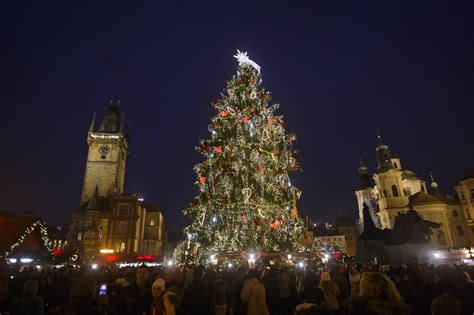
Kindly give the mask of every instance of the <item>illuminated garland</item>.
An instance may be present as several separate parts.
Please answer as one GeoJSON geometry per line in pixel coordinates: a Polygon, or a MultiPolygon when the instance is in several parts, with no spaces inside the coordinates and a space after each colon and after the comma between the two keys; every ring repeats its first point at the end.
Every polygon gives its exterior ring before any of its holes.
{"type": "Polygon", "coordinates": [[[50,254],[52,254],[52,250],[49,246],[50,242],[45,222],[39,220],[35,222],[30,226],[31,227],[26,228],[24,232],[18,239],[15,243],[11,245],[9,249],[1,256],[3,257],[7,257],[12,253],[14,249],[22,244],[26,238],[27,237],[39,226],[40,230],[41,237],[44,243],[44,245],[50,254]]]}

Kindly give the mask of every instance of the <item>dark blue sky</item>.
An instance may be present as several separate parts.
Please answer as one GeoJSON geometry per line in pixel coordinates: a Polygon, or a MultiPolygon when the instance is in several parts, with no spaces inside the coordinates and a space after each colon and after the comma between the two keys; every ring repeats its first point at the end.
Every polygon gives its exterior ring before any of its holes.
{"type": "Polygon", "coordinates": [[[115,1],[38,1],[11,1],[2,10],[2,91],[0,98],[3,118],[0,163],[0,209],[19,211],[32,210],[55,222],[64,222],[79,204],[87,150],[86,135],[93,112],[104,113],[110,99],[119,97],[131,135],[132,148],[126,174],[126,192],[138,194],[163,209],[171,230],[181,228],[187,221],[180,212],[197,193],[193,165],[203,159],[194,149],[200,137],[208,137],[207,126],[214,111],[210,103],[225,86],[225,82],[235,73],[237,64],[233,56],[237,48],[246,51],[262,68],[264,84],[269,88],[285,119],[288,131],[297,133],[303,172],[293,176],[292,183],[303,191],[299,207],[301,213],[321,220],[340,215],[357,215],[354,190],[359,157],[364,158],[371,169],[375,167],[376,128],[380,130],[385,141],[402,159],[403,166],[426,178],[431,170],[445,192],[449,192],[467,167],[474,166],[474,18],[473,1],[290,1],[286,2],[206,1],[155,1],[122,3],[115,1]]]}

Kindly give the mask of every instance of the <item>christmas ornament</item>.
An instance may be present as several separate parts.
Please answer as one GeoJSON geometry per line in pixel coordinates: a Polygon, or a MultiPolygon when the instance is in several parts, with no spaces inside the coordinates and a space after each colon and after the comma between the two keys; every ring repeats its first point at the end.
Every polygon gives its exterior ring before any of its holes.
{"type": "Polygon", "coordinates": [[[232,97],[235,95],[234,90],[232,89],[228,89],[227,91],[229,96],[232,97]]]}
{"type": "Polygon", "coordinates": [[[192,219],[193,217],[193,216],[190,212],[187,216],[188,219],[192,219]]]}
{"type": "Polygon", "coordinates": [[[246,215],[242,215],[242,219],[244,223],[247,223],[248,221],[248,216],[246,215]]]}
{"type": "Polygon", "coordinates": [[[226,109],[230,115],[235,115],[236,113],[234,109],[230,107],[226,107],[226,109]]]}
{"type": "Polygon", "coordinates": [[[214,147],[214,152],[217,153],[222,153],[222,146],[218,146],[214,147]]]}
{"type": "Polygon", "coordinates": [[[250,119],[246,116],[245,116],[241,118],[241,120],[244,124],[245,123],[249,122],[250,119]]]}
{"type": "Polygon", "coordinates": [[[204,184],[206,181],[206,177],[204,176],[200,176],[198,179],[198,181],[202,184],[204,184]]]}
{"type": "Polygon", "coordinates": [[[229,113],[225,111],[221,111],[220,114],[221,117],[225,117],[224,118],[229,116],[229,113]]]}
{"type": "Polygon", "coordinates": [[[244,199],[244,203],[247,204],[248,204],[252,194],[252,189],[250,188],[244,188],[243,187],[242,192],[244,199]]]}
{"type": "Polygon", "coordinates": [[[268,130],[265,128],[263,128],[261,138],[262,141],[266,141],[270,138],[268,130]]]}
{"type": "Polygon", "coordinates": [[[261,164],[259,164],[258,167],[259,171],[262,172],[263,172],[264,168],[265,167],[261,164]]]}
{"type": "Polygon", "coordinates": [[[297,208],[292,208],[291,211],[291,216],[292,218],[296,218],[298,214],[297,208]]]}
{"type": "Polygon", "coordinates": [[[252,99],[256,99],[257,98],[257,94],[254,90],[252,93],[251,91],[250,98],[252,99]]]}

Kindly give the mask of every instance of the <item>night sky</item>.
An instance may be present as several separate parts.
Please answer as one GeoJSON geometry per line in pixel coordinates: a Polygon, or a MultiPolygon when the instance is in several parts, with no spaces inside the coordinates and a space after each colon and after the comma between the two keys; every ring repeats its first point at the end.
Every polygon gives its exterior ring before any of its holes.
{"type": "Polygon", "coordinates": [[[119,99],[131,136],[131,146],[126,175],[126,194],[135,193],[163,210],[170,230],[180,230],[188,221],[180,212],[198,192],[193,165],[205,159],[193,149],[199,138],[209,137],[207,129],[211,115],[217,114],[211,104],[237,69],[237,63],[233,56],[237,48],[248,52],[250,57],[262,67],[263,83],[273,94],[273,101],[281,105],[279,113],[285,115],[286,132],[296,132],[303,172],[292,175],[292,183],[304,192],[298,206],[301,214],[322,221],[337,216],[356,216],[355,188],[359,158],[363,157],[372,172],[375,167],[376,129],[380,130],[384,140],[401,159],[403,167],[414,171],[427,181],[431,170],[444,193],[450,193],[466,168],[474,166],[474,5],[472,1],[346,1],[314,1],[263,2],[191,1],[149,1],[145,4],[134,0],[122,5],[117,1],[39,1],[10,1],[2,10],[2,92],[0,96],[2,112],[2,142],[0,160],[0,209],[22,212],[35,211],[49,221],[63,224],[79,205],[87,151],[86,136],[93,112],[101,116],[107,109],[110,98],[119,99]]]}

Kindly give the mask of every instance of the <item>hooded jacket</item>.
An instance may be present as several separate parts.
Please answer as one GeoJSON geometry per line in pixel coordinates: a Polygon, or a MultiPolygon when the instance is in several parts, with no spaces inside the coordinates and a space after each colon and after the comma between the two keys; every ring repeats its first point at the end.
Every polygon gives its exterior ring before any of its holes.
{"type": "Polygon", "coordinates": [[[244,303],[248,303],[248,307],[247,312],[248,315],[270,315],[266,304],[265,289],[263,285],[255,278],[251,278],[246,280],[241,292],[241,299],[244,303]]]}

